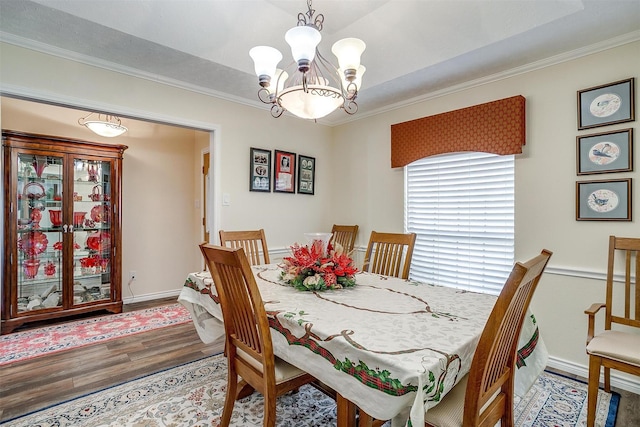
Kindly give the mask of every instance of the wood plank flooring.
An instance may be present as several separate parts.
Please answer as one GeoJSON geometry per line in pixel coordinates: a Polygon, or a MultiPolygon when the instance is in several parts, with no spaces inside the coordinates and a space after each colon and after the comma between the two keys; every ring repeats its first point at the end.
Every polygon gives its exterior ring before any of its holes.
{"type": "MultiPolygon", "coordinates": [[[[15,363],[0,367],[0,422],[64,401],[136,378],[215,354],[224,350],[222,341],[207,345],[201,342],[192,323],[186,323],[92,345],[22,362],[15,363]]],[[[616,424],[619,427],[640,426],[640,395],[616,389],[622,395],[616,424]]],[[[123,311],[132,311],[175,302],[175,297],[126,305],[123,311]]],[[[26,327],[34,328],[42,325],[34,324],[26,327]]],[[[97,313],[82,317],[87,317],[105,314],[97,313]]]]}
{"type": "MultiPolygon", "coordinates": [[[[0,367],[0,421],[9,419],[110,386],[221,352],[223,348],[222,341],[207,345],[200,340],[192,323],[184,324],[124,337],[98,344],[87,346],[0,367]]],[[[124,311],[131,311],[175,302],[175,297],[156,301],[125,305],[124,311]]]]}

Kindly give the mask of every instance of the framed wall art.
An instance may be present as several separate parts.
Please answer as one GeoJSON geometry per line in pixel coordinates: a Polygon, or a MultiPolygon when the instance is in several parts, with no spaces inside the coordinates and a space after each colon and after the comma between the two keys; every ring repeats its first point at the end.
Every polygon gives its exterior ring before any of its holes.
{"type": "Polygon", "coordinates": [[[578,130],[580,130],[636,120],[635,119],[634,78],[628,79],[602,85],[583,90],[577,91],[578,126],[578,130]]]}
{"type": "Polygon", "coordinates": [[[632,221],[632,189],[632,181],[630,177],[629,179],[586,181],[576,182],[576,220],[603,221],[632,221]]]}
{"type": "Polygon", "coordinates": [[[295,182],[296,160],[296,154],[290,152],[275,150],[274,167],[274,174],[273,178],[274,182],[274,192],[295,193],[295,182]]]}
{"type": "Polygon", "coordinates": [[[582,136],[576,137],[577,167],[577,175],[583,175],[616,172],[626,172],[633,171],[633,128],[582,136]]]}
{"type": "Polygon", "coordinates": [[[315,183],[315,158],[307,156],[299,155],[298,158],[298,193],[303,194],[307,194],[314,195],[315,183]]]}
{"type": "Polygon", "coordinates": [[[250,191],[271,192],[271,177],[270,173],[271,167],[271,151],[252,147],[250,150],[250,191]]]}

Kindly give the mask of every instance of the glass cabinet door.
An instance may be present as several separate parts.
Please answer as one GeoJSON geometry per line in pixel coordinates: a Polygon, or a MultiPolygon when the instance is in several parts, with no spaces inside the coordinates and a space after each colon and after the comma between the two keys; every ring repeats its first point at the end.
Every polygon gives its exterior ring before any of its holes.
{"type": "Polygon", "coordinates": [[[91,159],[73,158],[73,206],[71,230],[73,237],[74,256],[73,275],[73,305],[78,305],[100,300],[109,300],[111,296],[111,262],[112,256],[110,216],[111,208],[111,179],[112,175],[111,162],[91,159]]]}
{"type": "Polygon", "coordinates": [[[35,310],[50,309],[63,306],[63,263],[62,259],[63,239],[63,190],[64,178],[63,157],[18,153],[17,177],[17,252],[18,256],[17,269],[17,313],[35,310]]]}

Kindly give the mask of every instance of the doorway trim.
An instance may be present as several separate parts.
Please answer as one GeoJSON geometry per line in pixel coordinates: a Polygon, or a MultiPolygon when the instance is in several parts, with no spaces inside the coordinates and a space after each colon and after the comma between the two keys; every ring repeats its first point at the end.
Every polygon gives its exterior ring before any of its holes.
{"type": "Polygon", "coordinates": [[[0,90],[0,96],[12,97],[34,102],[45,103],[62,107],[106,112],[120,116],[138,120],[145,120],[157,123],[188,128],[201,131],[209,132],[210,169],[214,170],[211,178],[214,184],[210,186],[208,197],[212,204],[212,208],[208,220],[210,230],[217,230],[220,222],[221,206],[220,178],[221,128],[219,124],[188,119],[171,117],[165,115],[123,106],[67,96],[56,93],[46,92],[25,87],[8,84],[3,84],[0,90]]]}

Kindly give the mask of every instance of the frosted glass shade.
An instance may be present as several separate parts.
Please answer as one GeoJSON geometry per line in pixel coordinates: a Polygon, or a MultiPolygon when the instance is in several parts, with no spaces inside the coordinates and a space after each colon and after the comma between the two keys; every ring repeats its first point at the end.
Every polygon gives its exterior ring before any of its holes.
{"type": "Polygon", "coordinates": [[[332,112],[343,104],[344,100],[341,94],[335,89],[329,86],[317,85],[308,85],[308,90],[306,93],[301,85],[297,85],[284,89],[279,96],[279,100],[282,107],[293,114],[301,118],[308,119],[318,119],[324,117],[332,112]]]}
{"type": "Polygon", "coordinates": [[[128,129],[120,124],[103,121],[87,121],[83,124],[92,131],[97,134],[104,137],[116,137],[121,135],[127,131],[128,129]]]}
{"type": "Polygon", "coordinates": [[[291,47],[293,59],[298,63],[302,60],[308,60],[310,63],[315,57],[316,48],[321,40],[321,35],[319,31],[312,27],[308,26],[296,26],[287,31],[285,35],[285,40],[291,47]]]}
{"type": "Polygon", "coordinates": [[[332,47],[333,54],[337,57],[339,64],[339,68],[346,70],[352,69],[357,70],[360,65],[360,58],[367,45],[362,40],[355,38],[346,38],[336,42],[332,47]]]}
{"type": "Polygon", "coordinates": [[[258,77],[263,76],[268,76],[272,79],[274,77],[278,63],[282,60],[282,54],[275,48],[268,46],[257,46],[252,48],[249,52],[250,57],[253,59],[254,63],[255,72],[258,77]]]}

